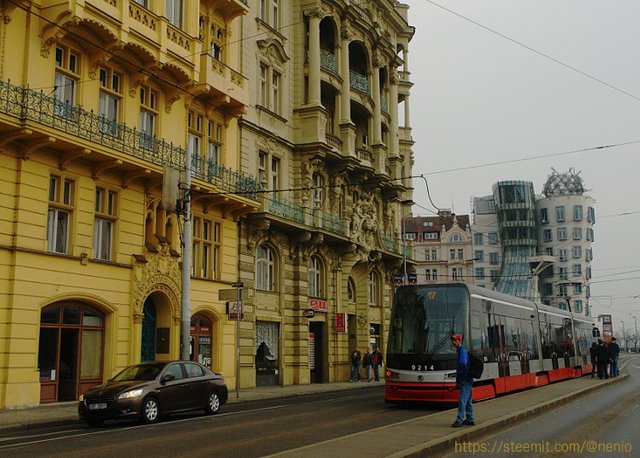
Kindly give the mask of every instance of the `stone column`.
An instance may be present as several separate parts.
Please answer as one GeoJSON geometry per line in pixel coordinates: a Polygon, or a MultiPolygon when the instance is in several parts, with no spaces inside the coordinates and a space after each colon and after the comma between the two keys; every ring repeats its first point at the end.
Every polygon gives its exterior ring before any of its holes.
{"type": "Polygon", "coordinates": [[[340,123],[342,124],[351,122],[350,113],[350,77],[349,54],[349,38],[346,33],[341,36],[340,59],[340,75],[343,81],[342,86],[342,90],[340,96],[340,123]]]}
{"type": "Polygon", "coordinates": [[[382,143],[381,132],[381,104],[380,81],[380,70],[378,65],[374,62],[372,84],[372,96],[374,103],[373,127],[372,132],[372,145],[378,145],[382,143]]]}
{"type": "Polygon", "coordinates": [[[308,77],[308,92],[310,105],[317,106],[321,104],[320,77],[321,60],[320,53],[320,11],[315,10],[305,12],[309,18],[309,48],[308,77]]]}
{"type": "Polygon", "coordinates": [[[390,73],[390,88],[388,104],[391,121],[390,129],[389,154],[392,157],[397,157],[399,153],[398,106],[398,77],[396,69],[392,69],[390,73]]]}

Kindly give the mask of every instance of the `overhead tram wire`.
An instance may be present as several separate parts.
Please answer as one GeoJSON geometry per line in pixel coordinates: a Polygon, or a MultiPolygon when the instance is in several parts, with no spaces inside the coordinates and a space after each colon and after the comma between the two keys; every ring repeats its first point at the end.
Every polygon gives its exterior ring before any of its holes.
{"type": "Polygon", "coordinates": [[[426,2],[460,18],[486,30],[512,43],[524,48],[549,60],[568,69],[618,92],[634,99],[640,102],[640,97],[636,96],[605,81],[591,75],[575,67],[565,63],[555,58],[536,49],[495,30],[457,12],[443,6],[431,0],[425,0],[426,2]]]}

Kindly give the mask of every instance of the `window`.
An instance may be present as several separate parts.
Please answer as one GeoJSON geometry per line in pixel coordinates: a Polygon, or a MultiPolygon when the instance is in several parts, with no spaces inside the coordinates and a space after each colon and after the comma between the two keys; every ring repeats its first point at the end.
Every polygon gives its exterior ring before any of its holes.
{"type": "Polygon", "coordinates": [[[438,279],[438,273],[437,269],[433,269],[431,272],[431,276],[432,280],[437,281],[438,279]]]}
{"type": "Polygon", "coordinates": [[[541,223],[545,224],[549,222],[548,217],[548,212],[547,208],[542,208],[540,211],[540,219],[541,223]]]}
{"type": "Polygon", "coordinates": [[[455,260],[455,249],[451,249],[449,250],[450,254],[450,260],[455,260]]]}
{"type": "Polygon", "coordinates": [[[496,265],[499,263],[498,258],[498,253],[496,252],[494,252],[489,254],[489,263],[492,265],[496,265]]]}
{"type": "Polygon", "coordinates": [[[48,220],[47,232],[48,252],[67,254],[68,250],[70,226],[71,222],[70,220],[73,208],[75,185],[74,181],[60,176],[50,176],[48,220]]]}
{"type": "Polygon", "coordinates": [[[148,8],[148,0],[134,0],[135,2],[136,3],[146,8],[148,8]]]}
{"type": "Polygon", "coordinates": [[[311,200],[313,210],[318,209],[322,209],[323,204],[324,182],[324,176],[318,173],[314,173],[312,177],[312,184],[313,186],[311,200]]]}
{"type": "Polygon", "coordinates": [[[433,222],[431,221],[424,221],[423,223],[423,227],[433,227],[433,222]]]}
{"type": "Polygon", "coordinates": [[[256,289],[266,291],[275,291],[275,274],[274,269],[275,269],[273,252],[271,248],[262,244],[257,250],[256,271],[256,289]]]}
{"type": "Polygon", "coordinates": [[[183,0],[166,0],[166,16],[169,22],[174,26],[178,28],[182,28],[183,22],[183,0]]]}
{"type": "Polygon", "coordinates": [[[581,221],[583,218],[583,209],[582,205],[574,205],[573,210],[573,217],[574,221],[581,221]]]}
{"type": "Polygon", "coordinates": [[[460,260],[464,260],[464,249],[457,249],[457,259],[460,260]]]}
{"type": "Polygon", "coordinates": [[[378,285],[379,281],[377,273],[372,270],[369,275],[369,291],[368,300],[370,306],[376,306],[380,303],[378,298],[379,290],[378,285]]]}
{"type": "Polygon", "coordinates": [[[475,278],[479,280],[483,280],[485,275],[484,274],[484,268],[476,268],[475,271],[475,278]]]}
{"type": "Polygon", "coordinates": [[[495,283],[498,280],[499,272],[498,270],[491,270],[490,272],[491,282],[495,283]]]}
{"type": "Polygon", "coordinates": [[[498,243],[498,234],[494,232],[488,234],[488,243],[491,245],[497,245],[498,243]]]}
{"type": "Polygon", "coordinates": [[[217,222],[194,215],[192,229],[192,263],[191,274],[195,277],[210,279],[220,279],[221,242],[221,232],[222,228],[221,223],[217,222]]]}
{"type": "Polygon", "coordinates": [[[323,265],[321,259],[316,255],[310,257],[309,261],[308,272],[308,293],[309,297],[319,298],[324,297],[323,284],[323,265]]]}
{"type": "Polygon", "coordinates": [[[460,268],[453,268],[452,271],[452,280],[455,281],[461,281],[462,279],[462,269],[460,268]]]}
{"type": "Polygon", "coordinates": [[[576,313],[582,313],[583,311],[583,304],[582,300],[578,300],[580,299],[574,301],[574,310],[572,310],[576,313]]]}
{"type": "Polygon", "coordinates": [[[480,262],[484,261],[484,252],[481,250],[476,250],[474,253],[474,261],[478,261],[480,262]]]}
{"type": "Polygon", "coordinates": [[[574,227],[573,230],[573,240],[581,240],[582,238],[582,228],[580,227],[574,227]]]}
{"type": "Polygon", "coordinates": [[[281,95],[282,80],[281,73],[277,71],[270,66],[264,63],[260,63],[259,82],[259,99],[258,103],[260,106],[277,114],[281,114],[282,109],[281,104],[282,93],[281,95]]]}
{"type": "Polygon", "coordinates": [[[545,254],[551,256],[553,256],[553,248],[551,247],[546,247],[545,250],[545,254]]]}
{"type": "Polygon", "coordinates": [[[568,296],[567,295],[567,285],[563,284],[559,285],[559,296],[564,297],[568,296]]]}
{"type": "Polygon", "coordinates": [[[152,149],[154,145],[153,142],[153,137],[155,136],[156,122],[158,111],[158,96],[157,92],[143,85],[140,89],[140,124],[141,146],[148,149],[152,149]]]}
{"type": "Polygon", "coordinates": [[[463,240],[461,236],[456,234],[457,235],[452,235],[449,241],[452,242],[462,242],[463,240]]]}
{"type": "Polygon", "coordinates": [[[545,283],[543,288],[543,294],[546,296],[552,296],[553,294],[553,284],[551,283],[545,283]]]}
{"type": "Polygon", "coordinates": [[[567,238],[567,231],[565,227],[561,227],[557,228],[557,239],[560,240],[566,240],[567,238]]]}
{"type": "Polygon", "coordinates": [[[431,261],[432,259],[434,261],[438,259],[437,252],[437,250],[431,250],[431,261]]]}
{"type": "MultiPolygon", "coordinates": [[[[582,284],[580,283],[574,283],[574,293],[577,294],[581,294],[582,292],[582,284]]],[[[579,265],[578,266],[579,268],[579,265]]]]}
{"type": "Polygon", "coordinates": [[[208,177],[212,175],[217,176],[217,168],[221,160],[220,156],[223,142],[223,125],[219,120],[207,120],[207,157],[206,155],[208,177]]]}
{"type": "Polygon", "coordinates": [[[355,302],[356,298],[356,291],[355,282],[352,277],[349,277],[348,281],[347,290],[347,298],[349,302],[355,302]]]}
{"type": "Polygon", "coordinates": [[[544,229],[543,232],[543,239],[545,242],[549,242],[553,240],[552,234],[552,230],[550,229],[544,229]]]}
{"type": "Polygon", "coordinates": [[[593,252],[591,248],[585,250],[585,259],[588,263],[589,262],[593,259],[593,252]]]}
{"type": "Polygon", "coordinates": [[[100,68],[99,73],[99,78],[101,90],[99,96],[100,131],[114,136],[118,135],[118,127],[119,111],[122,87],[122,79],[121,75],[111,69],[100,68]]]}
{"type": "Polygon", "coordinates": [[[416,233],[405,233],[404,236],[404,240],[415,240],[416,238],[416,233]]]}
{"type": "Polygon", "coordinates": [[[260,7],[259,16],[262,21],[270,26],[276,30],[279,26],[279,0],[260,0],[260,7]]]}
{"type": "Polygon", "coordinates": [[[559,278],[565,280],[568,278],[568,272],[566,267],[559,267],[558,272],[559,278]]]}
{"type": "Polygon", "coordinates": [[[562,261],[566,261],[567,259],[567,250],[563,248],[560,248],[558,251],[559,260],[562,261]]]}
{"type": "Polygon", "coordinates": [[[117,192],[99,187],[96,188],[95,201],[94,243],[93,249],[94,251],[94,258],[107,261],[112,261],[114,229],[117,213],[117,192]]]}
{"type": "Polygon", "coordinates": [[[474,233],[474,244],[477,245],[482,245],[483,243],[483,234],[481,233],[474,233]]]}
{"type": "Polygon", "coordinates": [[[439,233],[437,232],[427,232],[423,233],[424,240],[435,240],[439,239],[439,233]]]}
{"type": "Polygon", "coordinates": [[[280,168],[280,159],[272,156],[271,161],[271,168],[269,172],[270,176],[270,180],[271,190],[276,190],[280,189],[280,182],[279,178],[280,168]]]}
{"type": "Polygon", "coordinates": [[[586,231],[586,240],[589,241],[594,241],[594,232],[592,228],[587,228],[586,231]]]}
{"type": "Polygon", "coordinates": [[[565,213],[564,206],[557,206],[556,208],[555,206],[556,214],[556,220],[557,222],[561,222],[565,221],[565,213]]]}
{"type": "Polygon", "coordinates": [[[75,117],[76,93],[76,89],[79,78],[79,60],[78,55],[65,46],[56,46],[56,67],[54,85],[54,105],[55,115],[70,119],[75,117]]]}
{"type": "Polygon", "coordinates": [[[589,223],[595,224],[595,212],[593,207],[588,207],[588,214],[587,219],[589,223]]]}
{"type": "Polygon", "coordinates": [[[573,257],[576,258],[580,258],[582,255],[582,247],[579,245],[575,246],[573,246],[572,253],[573,257]]]}
{"type": "Polygon", "coordinates": [[[192,161],[192,170],[194,170],[199,178],[209,181],[219,176],[219,165],[224,136],[224,128],[221,120],[205,118],[202,114],[191,109],[188,113],[187,126],[188,124],[187,147],[187,152],[191,155],[192,161]]]}

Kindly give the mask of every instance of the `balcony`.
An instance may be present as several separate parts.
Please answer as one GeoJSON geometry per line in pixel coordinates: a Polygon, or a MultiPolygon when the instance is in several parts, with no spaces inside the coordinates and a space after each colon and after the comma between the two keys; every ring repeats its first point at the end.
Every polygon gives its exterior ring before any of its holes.
{"type": "Polygon", "coordinates": [[[269,213],[295,222],[301,224],[305,224],[305,212],[303,207],[297,204],[291,202],[286,199],[282,199],[274,196],[267,196],[264,201],[264,210],[269,213]]]}
{"type": "MultiPolygon", "coordinates": [[[[60,133],[66,134],[150,163],[160,166],[170,166],[181,169],[185,168],[185,149],[130,127],[123,123],[112,122],[101,116],[78,107],[67,104],[47,95],[42,91],[38,92],[31,89],[12,85],[8,82],[0,80],[0,113],[51,128],[60,133]]],[[[256,179],[248,175],[219,166],[205,170],[196,165],[194,172],[195,176],[224,190],[250,199],[257,200],[258,183],[256,179]]]]}
{"type": "Polygon", "coordinates": [[[367,76],[357,73],[353,71],[350,71],[350,87],[361,92],[368,94],[370,94],[370,90],[369,83],[367,76]]]}
{"type": "Polygon", "coordinates": [[[346,226],[345,222],[341,219],[330,213],[323,212],[322,216],[321,221],[322,228],[328,231],[342,235],[346,235],[346,226]]]}
{"type": "Polygon", "coordinates": [[[321,49],[320,53],[321,61],[321,67],[327,70],[337,74],[338,72],[338,63],[336,58],[334,54],[327,50],[321,49]]]}
{"type": "Polygon", "coordinates": [[[226,105],[237,112],[243,110],[249,103],[249,86],[247,78],[213,57],[209,54],[202,54],[201,59],[200,81],[207,85],[208,93],[217,105],[226,105]]]}

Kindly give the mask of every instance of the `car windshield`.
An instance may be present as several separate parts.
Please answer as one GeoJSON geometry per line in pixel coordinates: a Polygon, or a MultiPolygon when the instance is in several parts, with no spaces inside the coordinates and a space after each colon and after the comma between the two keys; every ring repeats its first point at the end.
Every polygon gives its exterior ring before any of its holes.
{"type": "Polygon", "coordinates": [[[143,364],[128,367],[115,376],[112,380],[117,382],[121,381],[142,380],[154,380],[163,368],[164,368],[165,364],[143,364]]]}

